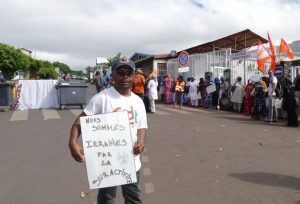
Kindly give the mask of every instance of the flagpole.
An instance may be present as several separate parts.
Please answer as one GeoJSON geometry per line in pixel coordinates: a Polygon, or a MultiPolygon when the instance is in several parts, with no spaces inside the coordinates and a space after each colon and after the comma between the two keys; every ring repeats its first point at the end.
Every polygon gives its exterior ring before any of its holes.
{"type": "Polygon", "coordinates": [[[281,54],[280,50],[282,42],[282,38],[280,43],[279,50],[279,56],[278,54],[279,59],[278,60],[280,65],[280,54],[281,54]]]}

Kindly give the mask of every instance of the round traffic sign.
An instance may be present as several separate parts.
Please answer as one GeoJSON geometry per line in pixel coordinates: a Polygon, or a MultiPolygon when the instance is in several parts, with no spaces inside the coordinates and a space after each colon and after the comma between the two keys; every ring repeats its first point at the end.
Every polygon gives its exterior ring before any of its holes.
{"type": "Polygon", "coordinates": [[[179,54],[178,59],[178,63],[180,67],[185,67],[188,63],[188,59],[189,57],[187,52],[185,51],[183,51],[179,54]]]}

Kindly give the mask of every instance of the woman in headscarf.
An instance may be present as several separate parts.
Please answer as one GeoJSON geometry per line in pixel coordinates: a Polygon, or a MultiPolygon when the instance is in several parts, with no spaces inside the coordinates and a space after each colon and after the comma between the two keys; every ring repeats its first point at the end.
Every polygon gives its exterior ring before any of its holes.
{"type": "Polygon", "coordinates": [[[168,104],[173,103],[173,99],[172,84],[172,79],[170,74],[167,74],[165,80],[165,94],[164,103],[168,104]]]}
{"type": "Polygon", "coordinates": [[[259,120],[260,118],[264,118],[266,114],[266,104],[264,88],[262,81],[257,81],[259,82],[255,82],[254,86],[254,90],[251,94],[253,98],[253,105],[252,118],[256,120],[259,120]]]}
{"type": "MultiPolygon", "coordinates": [[[[204,103],[204,107],[208,109],[212,109],[213,108],[212,99],[212,93],[208,93],[206,90],[206,93],[204,103]]],[[[211,76],[209,73],[207,76],[206,74],[205,81],[205,85],[206,89],[207,87],[212,85],[214,84],[212,80],[211,81],[211,76]]]]}
{"type": "Polygon", "coordinates": [[[221,97],[221,94],[220,81],[218,77],[215,77],[214,82],[216,86],[216,92],[215,90],[212,94],[212,102],[213,108],[219,110],[219,101],[221,97]]]}
{"type": "Polygon", "coordinates": [[[290,79],[286,77],[282,82],[283,94],[283,111],[284,109],[287,113],[288,126],[293,127],[297,127],[299,126],[296,111],[297,105],[294,94],[294,88],[290,79]]]}
{"type": "Polygon", "coordinates": [[[200,78],[199,86],[197,87],[199,87],[199,91],[201,96],[200,103],[200,107],[203,107],[204,105],[205,96],[206,92],[206,88],[204,78],[200,78]]]}
{"type": "Polygon", "coordinates": [[[248,79],[248,83],[245,88],[245,93],[244,108],[244,113],[248,115],[251,115],[252,113],[252,103],[253,101],[251,93],[254,87],[252,82],[249,80],[248,79]]]}

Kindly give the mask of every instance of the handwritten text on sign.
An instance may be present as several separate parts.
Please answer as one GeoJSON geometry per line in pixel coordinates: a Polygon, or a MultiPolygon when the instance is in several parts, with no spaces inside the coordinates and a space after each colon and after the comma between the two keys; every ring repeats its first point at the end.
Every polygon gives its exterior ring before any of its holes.
{"type": "Polygon", "coordinates": [[[136,173],[134,160],[133,147],[130,130],[128,112],[126,111],[111,113],[97,115],[81,117],[80,119],[83,145],[85,157],[88,179],[90,189],[102,188],[132,183],[137,182],[136,173]]]}

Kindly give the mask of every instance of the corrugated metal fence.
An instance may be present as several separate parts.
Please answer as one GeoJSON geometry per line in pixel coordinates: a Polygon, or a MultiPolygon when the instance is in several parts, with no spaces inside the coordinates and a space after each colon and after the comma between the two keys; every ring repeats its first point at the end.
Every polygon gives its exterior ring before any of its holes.
{"type": "MultiPolygon", "coordinates": [[[[212,52],[197,54],[193,54],[189,56],[189,62],[188,66],[189,68],[189,72],[182,73],[178,73],[179,66],[177,60],[177,58],[175,59],[168,60],[167,65],[167,72],[170,73],[173,79],[176,79],[178,75],[182,75],[185,79],[190,76],[194,76],[198,80],[205,75],[205,72],[212,72],[214,77],[219,77],[223,76],[224,69],[230,69],[231,74],[230,75],[230,83],[232,84],[238,76],[241,76],[244,82],[247,82],[251,75],[258,73],[256,61],[256,56],[257,50],[251,51],[247,51],[247,59],[240,59],[234,58],[232,60],[231,49],[224,49],[220,50],[212,52]]],[[[266,70],[269,65],[266,63],[266,70]]]]}

